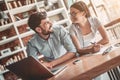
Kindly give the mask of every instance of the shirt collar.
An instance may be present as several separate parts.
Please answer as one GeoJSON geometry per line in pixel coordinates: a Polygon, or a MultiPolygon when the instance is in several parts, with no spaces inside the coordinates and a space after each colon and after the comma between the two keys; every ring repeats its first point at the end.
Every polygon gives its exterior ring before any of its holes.
{"type": "Polygon", "coordinates": [[[53,38],[53,36],[54,32],[51,32],[49,38],[46,40],[39,36],[39,34],[36,34],[37,39],[39,40],[40,39],[42,41],[46,41],[52,38],[53,38]]]}

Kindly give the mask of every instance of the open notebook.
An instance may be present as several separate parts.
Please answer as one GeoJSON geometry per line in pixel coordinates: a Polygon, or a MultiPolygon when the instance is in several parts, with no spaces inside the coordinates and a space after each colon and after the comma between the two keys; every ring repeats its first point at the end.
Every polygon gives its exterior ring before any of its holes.
{"type": "Polygon", "coordinates": [[[93,55],[101,54],[104,55],[120,47],[120,43],[115,43],[117,44],[107,45],[109,46],[104,46],[100,49],[101,50],[93,55]]]}
{"type": "Polygon", "coordinates": [[[12,72],[16,74],[16,75],[20,77],[24,80],[44,80],[53,76],[62,71],[66,68],[66,65],[62,66],[60,66],[56,67],[51,70],[46,67],[41,63],[33,57],[31,56],[28,57],[18,62],[11,64],[5,67],[8,69],[12,72]]]}

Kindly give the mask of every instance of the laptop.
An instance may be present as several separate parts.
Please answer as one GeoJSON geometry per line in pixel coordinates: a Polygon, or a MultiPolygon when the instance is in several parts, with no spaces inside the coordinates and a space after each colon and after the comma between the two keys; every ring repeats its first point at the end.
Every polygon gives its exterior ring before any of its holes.
{"type": "Polygon", "coordinates": [[[5,67],[8,69],[12,72],[14,73],[21,78],[23,79],[21,80],[46,80],[46,79],[51,77],[62,71],[66,68],[66,65],[56,67],[51,70],[46,67],[40,62],[38,60],[31,56],[28,57],[22,60],[15,63],[11,64],[5,67]]]}

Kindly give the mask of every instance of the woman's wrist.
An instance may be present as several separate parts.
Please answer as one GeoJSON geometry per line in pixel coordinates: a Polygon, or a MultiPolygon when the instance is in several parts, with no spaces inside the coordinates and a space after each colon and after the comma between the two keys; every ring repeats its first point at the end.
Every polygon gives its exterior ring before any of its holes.
{"type": "Polygon", "coordinates": [[[92,47],[88,49],[88,53],[94,53],[94,51],[92,47]]]}

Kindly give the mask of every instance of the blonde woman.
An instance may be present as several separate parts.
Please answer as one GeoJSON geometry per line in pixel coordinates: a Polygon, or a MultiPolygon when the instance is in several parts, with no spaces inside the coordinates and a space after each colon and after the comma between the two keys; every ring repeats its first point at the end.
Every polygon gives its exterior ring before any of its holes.
{"type": "MultiPolygon", "coordinates": [[[[72,40],[76,48],[78,53],[81,55],[92,53],[95,53],[99,51],[100,49],[100,45],[103,45],[108,43],[109,42],[108,37],[104,29],[104,27],[96,17],[91,17],[90,12],[87,6],[84,2],[80,1],[78,2],[77,2],[72,5],[71,4],[70,11],[70,12],[72,24],[69,30],[72,40]],[[95,41],[94,41],[95,36],[96,38],[96,33],[99,32],[101,36],[101,39],[97,42],[95,41]],[[93,41],[95,42],[93,43],[92,43],[93,41]]],[[[94,79],[95,80],[109,80],[108,75],[106,75],[106,73],[103,75],[99,76],[94,79]]]]}
{"type": "Polygon", "coordinates": [[[99,51],[100,49],[100,45],[103,45],[109,42],[108,37],[105,31],[103,26],[100,22],[96,17],[91,17],[90,12],[87,6],[84,2],[80,1],[78,2],[77,2],[72,5],[71,4],[70,10],[71,20],[73,24],[71,25],[70,30],[70,34],[74,44],[79,54],[82,55],[89,53],[94,53],[99,51]],[[99,32],[102,38],[102,39],[97,42],[95,41],[94,45],[93,43],[92,43],[95,37],[97,32],[99,32]]]}

